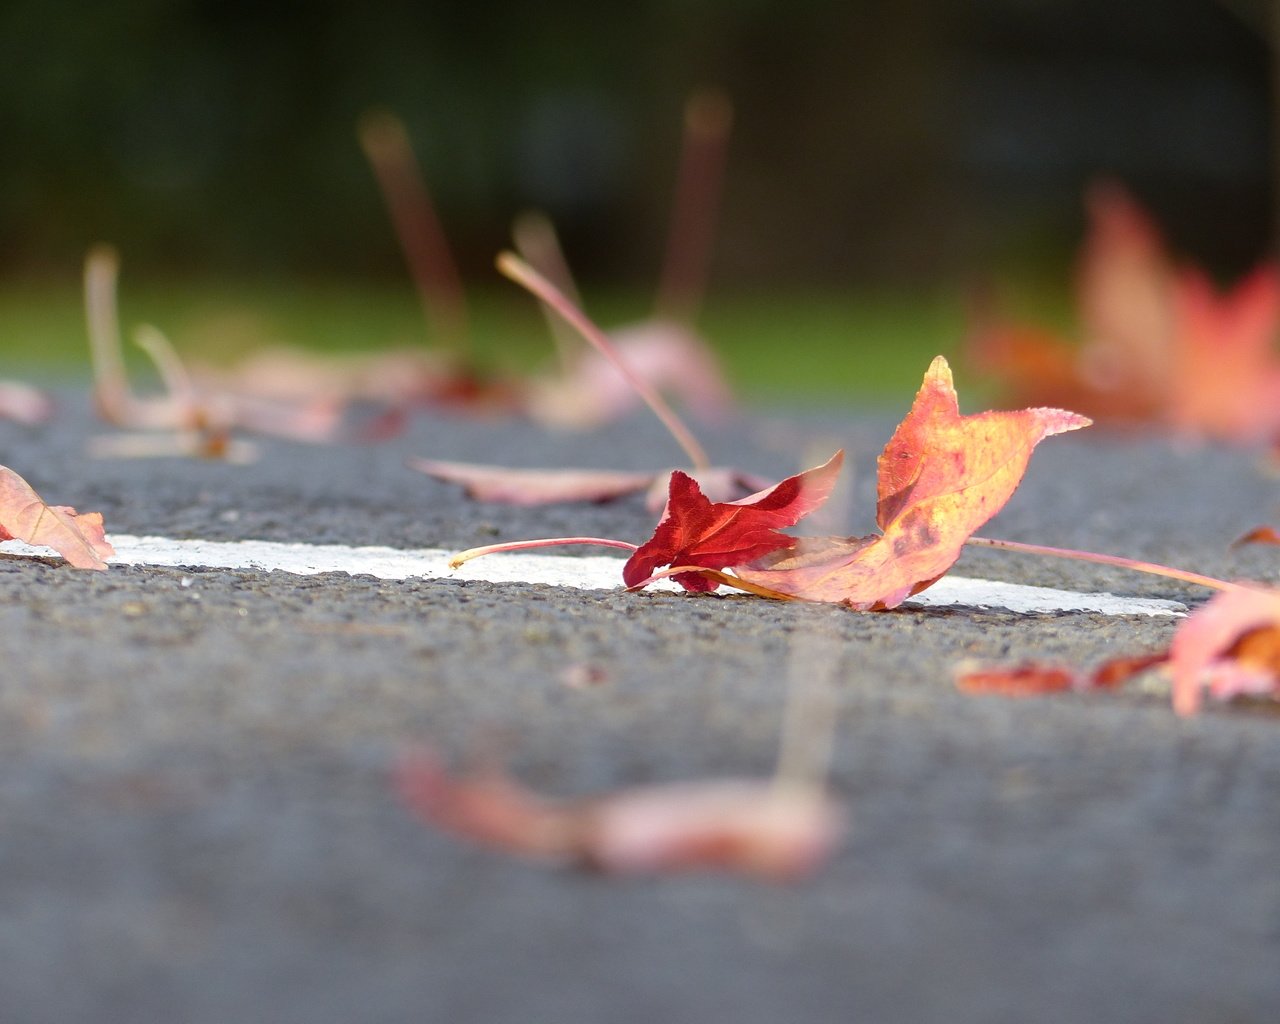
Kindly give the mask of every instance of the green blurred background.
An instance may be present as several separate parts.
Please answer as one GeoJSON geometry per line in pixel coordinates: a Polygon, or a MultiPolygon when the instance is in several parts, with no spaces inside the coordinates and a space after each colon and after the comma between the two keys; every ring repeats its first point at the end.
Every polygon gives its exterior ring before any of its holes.
{"type": "Polygon", "coordinates": [[[123,321],[156,321],[185,352],[234,354],[269,340],[340,349],[422,341],[425,331],[387,216],[354,134],[361,112],[383,106],[404,117],[475,303],[481,356],[523,367],[550,351],[535,308],[491,269],[518,211],[541,207],[555,219],[592,311],[607,325],[647,313],[658,274],[678,152],[682,103],[694,88],[717,85],[733,98],[736,113],[708,298],[701,324],[749,395],[881,395],[912,387],[931,354],[955,349],[963,333],[968,290],[995,280],[1037,315],[1067,319],[1070,255],[1081,230],[1080,191],[1095,175],[1117,176],[1150,208],[1179,252],[1230,278],[1267,253],[1274,227],[1272,4],[1263,0],[972,0],[792,1],[646,0],[615,6],[560,0],[538,3],[280,2],[7,0],[0,16],[0,377],[47,359],[68,368],[84,359],[78,279],[86,247],[107,240],[121,248],[123,321]]]}

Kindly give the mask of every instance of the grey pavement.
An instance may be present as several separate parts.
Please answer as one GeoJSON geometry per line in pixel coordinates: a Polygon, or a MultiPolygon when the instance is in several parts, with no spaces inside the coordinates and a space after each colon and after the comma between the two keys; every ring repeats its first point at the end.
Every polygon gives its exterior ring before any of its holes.
{"type": "MultiPolygon", "coordinates": [[[[1270,1022],[1280,1019],[1280,716],[1261,707],[1218,707],[1191,721],[1175,718],[1159,685],[1034,700],[965,697],[951,683],[959,659],[1059,658],[1082,663],[1167,642],[1173,620],[1070,614],[1030,616],[962,608],[870,614],[751,598],[565,591],[547,587],[197,569],[120,568],[85,574],[45,559],[0,558],[0,1022],[31,1022],[677,1022],[1270,1022]],[[831,787],[850,812],[850,830],[834,859],[811,879],[782,888],[718,875],[619,880],[528,865],[433,832],[405,811],[387,781],[396,753],[421,740],[460,756],[479,742],[502,750],[518,777],[548,794],[582,795],[640,783],[771,771],[789,676],[829,672],[838,710],[831,787]],[[564,685],[566,667],[599,666],[607,679],[589,690],[564,685]]],[[[654,522],[639,500],[534,510],[476,506],[402,465],[412,455],[521,464],[658,468],[679,454],[644,417],[585,436],[548,434],[509,422],[422,417],[402,439],[374,447],[263,443],[263,459],[249,467],[176,460],[104,461],[85,456],[85,437],[99,431],[83,395],[65,392],[58,420],[35,430],[0,423],[0,462],[21,472],[51,500],[105,512],[109,532],[443,547],[576,532],[643,540],[654,522]]],[[[1156,559],[1215,574],[1277,579],[1280,552],[1226,547],[1244,529],[1280,515],[1280,489],[1248,453],[1088,431],[1042,443],[1022,488],[984,534],[1156,559]]],[[[783,475],[846,445],[852,465],[847,531],[870,529],[875,457],[896,416],[761,416],[705,433],[714,456],[764,474],[783,475]]],[[[1197,601],[1205,595],[1177,583],[1086,565],[974,551],[956,571],[1018,582],[1197,601]]]]}

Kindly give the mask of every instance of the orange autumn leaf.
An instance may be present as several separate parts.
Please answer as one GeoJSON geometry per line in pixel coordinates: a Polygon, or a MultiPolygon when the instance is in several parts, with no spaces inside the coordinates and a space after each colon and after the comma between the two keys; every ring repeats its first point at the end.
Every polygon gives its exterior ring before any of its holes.
{"type": "Polygon", "coordinates": [[[859,610],[891,608],[934,583],[955,563],[966,540],[1004,506],[1022,479],[1034,447],[1046,437],[1089,425],[1089,419],[1065,410],[1042,408],[961,416],[948,364],[941,355],[933,361],[911,409],[879,457],[877,522],[883,534],[866,537],[806,539],[748,564],[725,563],[747,583],[804,600],[838,602],[859,610]]]}
{"type": "Polygon", "coordinates": [[[1161,402],[1171,370],[1166,349],[1173,320],[1169,304],[1172,264],[1155,223],[1121,185],[1111,181],[1099,181],[1090,187],[1084,197],[1089,228],[1078,261],[1076,289],[1083,344],[1079,353],[1077,373],[1083,385],[1123,413],[1161,402]]]}
{"type": "Polygon", "coordinates": [[[78,514],[73,508],[47,505],[23,478],[9,468],[0,466],[0,541],[14,539],[34,545],[52,548],[60,554],[72,565],[79,568],[102,570],[107,568],[104,559],[114,554],[114,549],[105,539],[102,516],[97,513],[78,514]]]}
{"type": "Polygon", "coordinates": [[[1263,441],[1280,435],[1280,358],[1273,347],[1280,322],[1280,265],[1264,264],[1232,288],[1220,293],[1206,275],[1193,269],[1182,272],[1175,280],[1173,291],[1176,331],[1172,356],[1168,416],[1172,425],[1182,431],[1242,442],[1263,441]]]}
{"type": "Polygon", "coordinates": [[[1280,328],[1280,266],[1264,264],[1233,287],[1219,293],[1206,274],[1193,267],[1177,269],[1151,219],[1119,186],[1106,183],[1092,188],[1087,198],[1089,228],[1079,260],[1077,303],[1081,337],[1078,346],[1039,328],[1000,322],[981,324],[968,348],[976,369],[1003,380],[1016,401],[1068,405],[1098,419],[1120,423],[1155,422],[1183,434],[1245,444],[1280,438],[1280,356],[1275,347],[1280,328]]]}
{"type": "Polygon", "coordinates": [[[1002,381],[1011,399],[1020,404],[1066,406],[1103,421],[1130,423],[1159,419],[1168,396],[1168,349],[1172,320],[1170,308],[1171,264],[1154,223],[1120,186],[1107,181],[1094,185],[1085,196],[1088,227],[1076,268],[1076,302],[1082,336],[1079,344],[1040,327],[985,317],[970,340],[967,353],[975,369],[1002,381]]]}

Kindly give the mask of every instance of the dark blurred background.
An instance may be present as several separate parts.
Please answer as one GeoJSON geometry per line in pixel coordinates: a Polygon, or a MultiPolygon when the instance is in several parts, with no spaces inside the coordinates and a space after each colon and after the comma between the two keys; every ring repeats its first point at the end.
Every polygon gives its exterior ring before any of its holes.
{"type": "Polygon", "coordinates": [[[230,0],[122,0],[96,5],[53,0],[7,0],[0,10],[0,270],[11,277],[76,274],[86,246],[101,239],[118,243],[137,274],[404,276],[402,262],[353,128],[363,110],[382,105],[403,115],[466,273],[486,276],[518,210],[537,205],[554,215],[579,272],[588,280],[649,282],[657,271],[676,161],[682,101],[696,86],[721,85],[735,101],[736,119],[715,260],[716,285],[911,283],[963,277],[982,267],[1067,251],[1080,231],[1080,190],[1094,175],[1110,174],[1132,186],[1183,252],[1230,276],[1267,252],[1274,228],[1272,5],[1264,0],[871,0],[867,1],[635,0],[626,6],[554,0],[537,3],[253,2],[230,0]]]}

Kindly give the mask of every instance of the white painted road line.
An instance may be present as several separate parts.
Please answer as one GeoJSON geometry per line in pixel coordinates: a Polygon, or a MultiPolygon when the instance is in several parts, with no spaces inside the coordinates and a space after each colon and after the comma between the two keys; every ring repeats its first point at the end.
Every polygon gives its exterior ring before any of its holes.
{"type": "MultiPolygon", "coordinates": [[[[588,590],[620,589],[622,559],[610,556],[577,557],[514,553],[500,554],[474,560],[453,571],[447,562],[455,552],[442,549],[401,550],[392,548],[253,541],[226,542],[112,534],[108,538],[117,550],[111,564],[238,569],[278,570],[299,575],[340,572],[392,580],[415,578],[534,583],[588,590]]],[[[1186,605],[1173,601],[1126,597],[1105,593],[1086,593],[950,576],[906,602],[911,605],[998,608],[1029,615],[1081,610],[1111,615],[1185,615],[1186,605]]],[[[49,549],[35,548],[17,542],[0,543],[0,552],[50,555],[49,549]]],[[[679,589],[668,580],[654,585],[662,589],[679,589]]]]}

